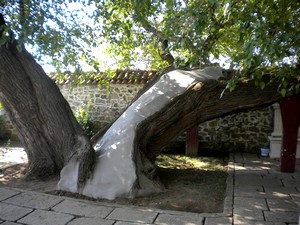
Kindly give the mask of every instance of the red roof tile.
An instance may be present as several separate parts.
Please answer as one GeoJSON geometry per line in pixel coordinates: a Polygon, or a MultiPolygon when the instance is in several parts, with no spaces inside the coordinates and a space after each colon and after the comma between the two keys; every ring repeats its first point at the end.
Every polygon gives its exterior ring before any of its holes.
{"type": "MultiPolygon", "coordinates": [[[[56,83],[61,85],[64,84],[69,84],[74,81],[75,84],[97,84],[107,82],[113,84],[140,84],[144,85],[155,77],[157,73],[156,71],[134,70],[118,70],[113,77],[106,74],[101,74],[93,75],[89,77],[88,75],[84,75],[74,76],[72,79],[72,74],[70,73],[66,73],[62,79],[58,79],[56,76],[50,75],[49,75],[51,79],[55,81],[56,83]]],[[[234,71],[232,70],[223,70],[223,75],[227,78],[231,78],[233,75],[234,71]]]]}

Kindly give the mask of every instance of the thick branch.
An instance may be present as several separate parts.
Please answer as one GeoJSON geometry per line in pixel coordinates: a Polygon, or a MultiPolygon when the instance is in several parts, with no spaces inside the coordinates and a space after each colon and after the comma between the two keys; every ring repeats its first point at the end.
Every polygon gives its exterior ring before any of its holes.
{"type": "Polygon", "coordinates": [[[278,84],[274,83],[268,86],[263,90],[256,88],[250,81],[240,80],[236,91],[230,92],[226,92],[221,99],[220,96],[226,85],[226,81],[221,81],[209,80],[207,81],[194,83],[192,87],[182,95],[177,97],[176,99],[163,108],[164,109],[150,117],[139,125],[137,132],[136,142],[136,148],[145,152],[145,153],[151,161],[154,161],[156,157],[169,142],[179,134],[188,128],[203,122],[213,119],[240,112],[263,108],[276,102],[283,98],[277,91],[278,84]]]}

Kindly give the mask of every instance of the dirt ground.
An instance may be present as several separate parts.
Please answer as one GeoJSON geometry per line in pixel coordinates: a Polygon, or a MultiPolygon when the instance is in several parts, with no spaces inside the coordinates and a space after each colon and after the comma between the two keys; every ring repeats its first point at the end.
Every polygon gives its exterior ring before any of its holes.
{"type": "MultiPolygon", "coordinates": [[[[0,186],[6,186],[49,193],[52,194],[65,195],[71,197],[78,197],[96,201],[115,202],[121,204],[129,204],[137,206],[145,206],[154,208],[203,213],[214,213],[223,211],[223,205],[224,195],[226,188],[226,180],[227,174],[225,169],[217,170],[202,169],[172,168],[159,168],[158,170],[160,179],[167,189],[158,195],[147,197],[143,197],[132,199],[128,199],[120,198],[113,201],[98,199],[92,199],[74,194],[55,191],[59,177],[48,178],[42,181],[38,180],[28,180],[24,179],[24,171],[26,167],[26,164],[19,164],[2,169],[0,169],[0,186]]],[[[221,164],[225,167],[225,161],[221,164]]]]}

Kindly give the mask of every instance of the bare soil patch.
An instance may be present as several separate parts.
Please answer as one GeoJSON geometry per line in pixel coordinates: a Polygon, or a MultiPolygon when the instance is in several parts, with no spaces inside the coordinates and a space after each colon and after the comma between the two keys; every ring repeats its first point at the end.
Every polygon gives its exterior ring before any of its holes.
{"type": "Polygon", "coordinates": [[[163,192],[154,196],[129,199],[121,198],[111,201],[100,199],[93,199],[75,194],[58,191],[55,191],[59,177],[54,177],[48,178],[44,180],[24,179],[24,172],[26,168],[26,164],[20,164],[8,167],[0,170],[0,186],[6,186],[23,189],[44,192],[72,197],[81,198],[97,201],[112,202],[122,204],[128,204],[138,206],[145,206],[154,208],[203,213],[214,213],[223,211],[223,204],[226,188],[226,180],[227,176],[226,167],[227,162],[224,158],[202,157],[190,158],[190,157],[174,155],[161,156],[157,161],[159,177],[167,189],[163,192]]]}

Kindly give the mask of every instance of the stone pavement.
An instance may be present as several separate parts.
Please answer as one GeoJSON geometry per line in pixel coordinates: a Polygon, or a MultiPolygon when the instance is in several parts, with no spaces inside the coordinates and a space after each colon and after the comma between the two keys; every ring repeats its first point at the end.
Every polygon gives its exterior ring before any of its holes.
{"type": "Polygon", "coordinates": [[[294,173],[279,173],[279,160],[275,160],[267,158],[262,158],[253,154],[235,154],[230,156],[228,168],[227,190],[224,205],[224,211],[221,213],[193,213],[154,209],[143,207],[126,206],[100,202],[95,202],[59,196],[55,196],[42,193],[4,187],[0,187],[0,225],[8,225],[26,224],[35,225],[141,225],[255,225],[287,225],[298,224],[300,201],[300,161],[297,161],[297,171],[294,173]]]}

